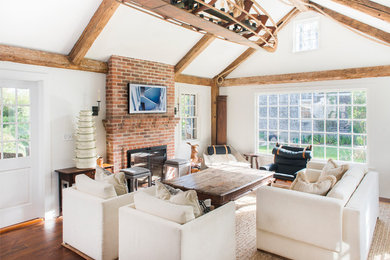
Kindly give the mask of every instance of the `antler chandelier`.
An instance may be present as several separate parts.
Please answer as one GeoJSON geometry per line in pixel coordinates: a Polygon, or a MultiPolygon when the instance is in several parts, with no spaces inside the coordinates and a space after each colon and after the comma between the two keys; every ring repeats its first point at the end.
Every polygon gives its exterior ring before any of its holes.
{"type": "Polygon", "coordinates": [[[155,16],[166,21],[173,23],[198,32],[212,34],[222,39],[251,47],[257,49],[261,48],[272,52],[276,50],[278,41],[276,35],[277,25],[266,11],[254,0],[189,0],[120,0],[120,2],[128,6],[155,16]]]}

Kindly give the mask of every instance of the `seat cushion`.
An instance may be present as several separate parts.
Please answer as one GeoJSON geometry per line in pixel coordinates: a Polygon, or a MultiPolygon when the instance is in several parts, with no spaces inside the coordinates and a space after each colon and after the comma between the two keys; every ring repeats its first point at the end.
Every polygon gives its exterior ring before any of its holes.
{"type": "Polygon", "coordinates": [[[134,195],[134,204],[136,209],[150,214],[156,216],[175,222],[179,224],[184,224],[194,219],[195,217],[193,210],[193,207],[189,206],[179,205],[172,203],[168,201],[162,200],[143,192],[136,192],[134,195]]]}
{"type": "Polygon", "coordinates": [[[108,183],[95,181],[84,174],[79,174],[81,175],[77,175],[75,179],[76,189],[82,192],[87,193],[94,196],[99,197],[103,199],[107,199],[112,198],[117,196],[116,192],[113,185],[108,183]]]}
{"type": "Polygon", "coordinates": [[[358,166],[354,166],[350,168],[328,193],[327,196],[330,197],[339,199],[343,201],[344,205],[347,203],[357,187],[364,176],[367,170],[363,167],[358,166]]]}

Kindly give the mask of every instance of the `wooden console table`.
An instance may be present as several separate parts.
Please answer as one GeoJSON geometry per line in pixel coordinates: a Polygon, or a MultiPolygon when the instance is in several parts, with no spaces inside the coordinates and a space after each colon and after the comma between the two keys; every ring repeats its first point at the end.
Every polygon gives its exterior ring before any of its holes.
{"type": "MultiPolygon", "coordinates": [[[[95,174],[95,168],[79,169],[75,167],[70,167],[72,168],[68,168],[55,170],[58,174],[59,192],[59,204],[60,214],[62,211],[62,189],[64,188],[63,183],[63,182],[67,182],[68,186],[66,187],[70,187],[75,183],[75,179],[76,175],[81,174],[85,174],[93,179],[95,174]]],[[[110,172],[114,172],[114,166],[110,164],[103,164],[103,168],[112,171],[110,172]]]]}

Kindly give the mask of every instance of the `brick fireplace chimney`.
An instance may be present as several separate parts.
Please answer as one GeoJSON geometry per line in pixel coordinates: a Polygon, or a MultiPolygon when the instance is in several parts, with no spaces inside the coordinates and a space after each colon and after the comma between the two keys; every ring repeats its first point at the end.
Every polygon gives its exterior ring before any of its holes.
{"type": "Polygon", "coordinates": [[[129,150],[154,146],[167,145],[167,154],[168,158],[173,158],[175,151],[175,128],[179,120],[174,115],[175,90],[174,85],[174,66],[160,63],[136,59],[117,56],[112,56],[108,62],[109,71],[106,78],[106,118],[105,122],[107,149],[107,158],[108,162],[114,164],[115,173],[126,166],[126,151],[129,150]],[[128,83],[132,83],[152,85],[161,85],[167,87],[167,113],[145,114],[128,114],[128,83]]]}

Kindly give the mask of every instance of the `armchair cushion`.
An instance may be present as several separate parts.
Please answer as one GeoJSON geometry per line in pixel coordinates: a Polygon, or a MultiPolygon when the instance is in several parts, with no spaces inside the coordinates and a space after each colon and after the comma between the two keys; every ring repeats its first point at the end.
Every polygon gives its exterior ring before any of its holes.
{"type": "Polygon", "coordinates": [[[112,198],[117,196],[116,192],[113,185],[108,183],[99,182],[94,180],[90,178],[84,174],[79,174],[81,175],[77,175],[75,179],[76,189],[80,191],[103,199],[107,199],[112,198]]]}
{"type": "Polygon", "coordinates": [[[119,196],[122,195],[127,194],[128,192],[125,175],[124,172],[121,172],[114,174],[98,166],[96,168],[95,179],[96,181],[108,183],[113,185],[117,195],[119,196]]]}
{"type": "Polygon", "coordinates": [[[270,164],[264,165],[260,167],[260,170],[275,171],[277,170],[277,167],[278,165],[274,163],[272,163],[270,164]]]}
{"type": "Polygon", "coordinates": [[[137,192],[134,196],[134,200],[135,208],[142,211],[150,214],[156,216],[175,222],[179,224],[184,224],[194,219],[195,217],[193,207],[184,205],[179,205],[171,203],[168,201],[162,200],[143,192],[137,192]]]}
{"type": "Polygon", "coordinates": [[[294,190],[313,194],[322,195],[326,195],[331,188],[336,182],[336,177],[335,177],[331,175],[325,176],[321,178],[316,182],[311,183],[307,177],[304,171],[300,171],[291,186],[291,189],[294,190]]]}

